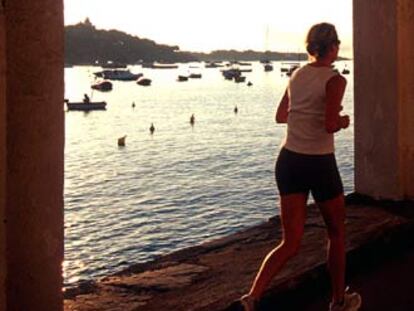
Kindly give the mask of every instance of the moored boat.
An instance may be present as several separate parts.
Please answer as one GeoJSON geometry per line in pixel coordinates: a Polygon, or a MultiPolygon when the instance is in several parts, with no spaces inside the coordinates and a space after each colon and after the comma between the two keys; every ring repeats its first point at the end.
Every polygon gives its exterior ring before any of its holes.
{"type": "Polygon", "coordinates": [[[253,65],[249,62],[237,61],[234,63],[240,66],[249,66],[253,65]]]}
{"type": "Polygon", "coordinates": [[[150,86],[152,81],[152,80],[148,78],[144,78],[142,77],[138,79],[136,83],[139,85],[144,86],[150,86]]]}
{"type": "Polygon", "coordinates": [[[214,68],[223,67],[224,65],[220,63],[216,62],[206,62],[205,64],[205,68],[214,68]]]}
{"type": "Polygon", "coordinates": [[[177,64],[169,63],[160,63],[155,62],[151,63],[143,63],[142,66],[144,68],[161,69],[177,69],[179,66],[177,64]]]}
{"type": "Polygon", "coordinates": [[[119,69],[115,69],[113,70],[104,70],[99,72],[95,72],[94,75],[98,77],[103,77],[101,78],[111,80],[128,81],[135,81],[144,75],[141,73],[136,74],[132,73],[129,69],[125,70],[119,69]]]}
{"type": "Polygon", "coordinates": [[[106,63],[101,65],[102,68],[107,69],[124,68],[128,67],[126,66],[128,65],[124,63],[114,62],[108,62],[106,63]]]}
{"type": "Polygon", "coordinates": [[[201,73],[191,73],[189,76],[189,78],[194,78],[199,79],[203,76],[202,75],[201,73]]]}
{"type": "Polygon", "coordinates": [[[273,71],[273,65],[269,63],[265,63],[264,66],[264,71],[266,72],[273,71]]]}
{"type": "Polygon", "coordinates": [[[222,69],[222,73],[225,78],[225,79],[232,80],[234,78],[241,76],[241,72],[240,69],[236,68],[229,68],[231,69],[223,70],[222,69]]]}
{"type": "Polygon", "coordinates": [[[188,81],[189,77],[188,79],[188,76],[179,75],[177,79],[177,81],[181,82],[188,81]]]}
{"type": "Polygon", "coordinates": [[[254,70],[251,68],[243,68],[238,70],[240,70],[240,72],[251,72],[254,70]]]}
{"type": "Polygon", "coordinates": [[[234,81],[237,83],[245,82],[246,78],[245,76],[238,76],[234,78],[234,81]]]}
{"type": "Polygon", "coordinates": [[[108,104],[104,101],[100,102],[73,102],[65,101],[67,106],[67,110],[85,111],[98,110],[106,110],[106,105],[108,104]]]}
{"type": "Polygon", "coordinates": [[[108,91],[112,90],[113,86],[111,82],[106,80],[104,80],[93,84],[91,87],[92,89],[102,91],[108,91]]]}
{"type": "Polygon", "coordinates": [[[281,64],[281,66],[280,71],[288,76],[290,76],[293,72],[296,69],[300,67],[300,63],[298,62],[285,62],[281,64]]]}
{"type": "Polygon", "coordinates": [[[290,68],[289,69],[286,73],[286,76],[290,77],[293,73],[294,71],[300,67],[300,65],[296,65],[298,66],[293,66],[290,68]]]}

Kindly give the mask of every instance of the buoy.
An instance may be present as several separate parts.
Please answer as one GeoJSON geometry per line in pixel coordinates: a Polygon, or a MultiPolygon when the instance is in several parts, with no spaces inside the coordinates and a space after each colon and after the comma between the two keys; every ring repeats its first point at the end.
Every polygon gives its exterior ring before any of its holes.
{"type": "Polygon", "coordinates": [[[124,136],[119,138],[118,139],[118,146],[125,146],[125,142],[127,135],[124,136]]]}
{"type": "Polygon", "coordinates": [[[151,134],[153,134],[155,130],[155,128],[152,122],[151,125],[149,129],[151,134]]]}
{"type": "Polygon", "coordinates": [[[190,124],[193,126],[195,122],[195,118],[193,113],[190,118],[190,124]]]}
{"type": "Polygon", "coordinates": [[[234,111],[235,114],[239,113],[238,112],[238,108],[239,107],[235,106],[234,111]]]}
{"type": "Polygon", "coordinates": [[[135,102],[132,103],[132,108],[135,108],[135,102]]]}

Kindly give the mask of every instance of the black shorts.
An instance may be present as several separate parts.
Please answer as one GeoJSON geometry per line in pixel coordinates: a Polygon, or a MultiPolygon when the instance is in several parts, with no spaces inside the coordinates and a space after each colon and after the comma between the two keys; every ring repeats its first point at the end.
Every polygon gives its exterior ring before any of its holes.
{"type": "Polygon", "coordinates": [[[275,173],[278,188],[281,195],[300,193],[307,193],[311,192],[315,202],[323,202],[334,198],[343,193],[343,186],[337,166],[334,154],[318,155],[310,155],[293,152],[283,147],[276,162],[275,173]]]}

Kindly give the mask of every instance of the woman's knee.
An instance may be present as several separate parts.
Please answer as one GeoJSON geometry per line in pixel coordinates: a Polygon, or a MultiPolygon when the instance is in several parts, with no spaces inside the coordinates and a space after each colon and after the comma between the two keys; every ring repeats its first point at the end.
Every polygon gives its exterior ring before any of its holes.
{"type": "Polygon", "coordinates": [[[285,252],[289,257],[293,256],[297,254],[301,245],[301,238],[302,236],[301,235],[296,237],[285,238],[282,242],[281,246],[282,246],[285,252]]]}
{"type": "Polygon", "coordinates": [[[327,225],[328,237],[330,240],[335,239],[343,239],[345,236],[345,226],[343,222],[340,222],[336,223],[327,225]]]}
{"type": "Polygon", "coordinates": [[[345,207],[343,198],[343,194],[331,200],[322,203],[318,203],[327,228],[329,238],[340,238],[344,236],[345,228],[345,207]]]}

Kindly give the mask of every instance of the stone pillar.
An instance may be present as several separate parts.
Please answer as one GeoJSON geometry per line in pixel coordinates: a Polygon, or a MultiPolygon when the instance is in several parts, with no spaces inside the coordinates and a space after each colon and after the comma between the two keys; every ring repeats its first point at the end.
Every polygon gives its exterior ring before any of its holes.
{"type": "Polygon", "coordinates": [[[0,311],[6,311],[6,274],[7,268],[6,245],[6,235],[5,237],[6,229],[5,217],[6,209],[6,202],[5,198],[6,192],[6,69],[5,64],[6,58],[5,35],[5,29],[4,10],[0,1],[0,311]]]}
{"type": "Polygon", "coordinates": [[[399,31],[398,48],[399,52],[398,56],[399,80],[399,93],[401,104],[400,111],[401,133],[400,149],[401,155],[401,165],[403,188],[403,193],[406,198],[414,199],[414,44],[413,40],[414,28],[414,2],[408,0],[400,1],[398,7],[398,21],[399,31]]]}
{"type": "Polygon", "coordinates": [[[63,213],[63,178],[64,122],[63,100],[64,92],[64,53],[63,0],[40,0],[36,1],[12,0],[6,1],[6,63],[7,141],[7,187],[6,191],[7,241],[7,310],[53,311],[62,309],[63,213]]]}
{"type": "Polygon", "coordinates": [[[366,0],[362,1],[353,1],[354,23],[354,98],[355,106],[354,110],[355,124],[355,191],[379,199],[390,199],[394,200],[409,199],[414,199],[414,42],[411,37],[414,30],[414,4],[412,0],[366,0]]]}

